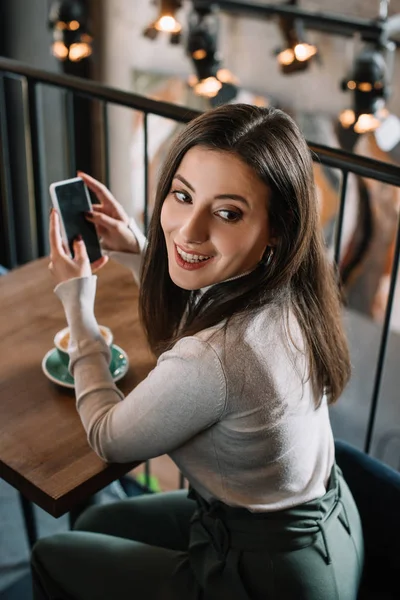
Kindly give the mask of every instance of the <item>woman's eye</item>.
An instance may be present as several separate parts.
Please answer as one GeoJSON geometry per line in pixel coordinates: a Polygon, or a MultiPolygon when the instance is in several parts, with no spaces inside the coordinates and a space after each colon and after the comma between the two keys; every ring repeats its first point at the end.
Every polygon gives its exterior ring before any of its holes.
{"type": "Polygon", "coordinates": [[[230,222],[235,222],[240,220],[242,215],[240,212],[233,211],[231,210],[224,209],[217,212],[217,214],[224,220],[230,222]]]}
{"type": "Polygon", "coordinates": [[[191,200],[190,196],[186,193],[182,191],[181,191],[176,190],[171,192],[174,197],[175,195],[176,200],[180,201],[178,202],[187,203],[191,201],[191,200]]]}

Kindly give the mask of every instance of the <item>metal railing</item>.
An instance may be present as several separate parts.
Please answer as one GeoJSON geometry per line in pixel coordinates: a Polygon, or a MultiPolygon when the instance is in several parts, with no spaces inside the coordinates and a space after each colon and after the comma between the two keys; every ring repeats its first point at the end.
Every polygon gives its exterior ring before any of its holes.
{"type": "MultiPolygon", "coordinates": [[[[7,132],[7,119],[8,109],[4,91],[6,79],[16,79],[20,82],[23,102],[27,169],[29,173],[29,197],[27,201],[32,219],[38,256],[43,255],[47,233],[47,216],[43,200],[44,195],[41,182],[41,172],[43,157],[43,144],[38,96],[38,87],[43,84],[64,90],[70,103],[71,97],[75,95],[97,101],[101,104],[102,116],[100,123],[103,145],[103,163],[104,181],[108,184],[109,165],[107,107],[112,104],[138,111],[144,115],[143,138],[144,184],[144,220],[146,226],[148,219],[149,156],[148,150],[149,140],[148,115],[156,115],[182,123],[188,122],[200,113],[189,109],[108,87],[89,80],[42,71],[9,59],[0,58],[0,177],[1,211],[4,219],[3,228],[7,250],[8,266],[16,266],[16,232],[13,211],[13,192],[10,174],[9,143],[7,132]]],[[[362,157],[340,150],[320,145],[309,143],[314,159],[324,165],[341,171],[340,203],[335,227],[334,258],[338,264],[340,256],[348,175],[353,174],[400,187],[400,169],[390,164],[362,157]]],[[[374,382],[364,448],[366,452],[370,452],[387,347],[391,314],[393,305],[398,269],[400,245],[400,216],[398,223],[388,296],[375,372],[374,382]]],[[[75,160],[71,153],[74,131],[66,109],[65,119],[69,160],[72,166],[75,160]]]]}

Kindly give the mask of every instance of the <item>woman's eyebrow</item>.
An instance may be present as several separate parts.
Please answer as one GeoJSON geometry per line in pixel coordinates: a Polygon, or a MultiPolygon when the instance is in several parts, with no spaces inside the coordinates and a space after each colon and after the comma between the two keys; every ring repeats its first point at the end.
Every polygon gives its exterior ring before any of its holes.
{"type": "MultiPolygon", "coordinates": [[[[247,199],[240,195],[227,193],[229,194],[223,194],[216,196],[215,195],[215,199],[231,199],[236,200],[243,203],[247,206],[249,207],[249,203],[247,199]]],[[[193,192],[195,192],[195,190],[191,184],[182,176],[179,174],[177,174],[173,177],[179,180],[193,192]]]]}
{"type": "Polygon", "coordinates": [[[231,194],[227,193],[229,194],[222,194],[215,197],[215,199],[231,199],[236,200],[243,203],[248,207],[250,207],[248,200],[244,197],[236,194],[231,194]]]}
{"type": "Polygon", "coordinates": [[[178,179],[192,191],[195,192],[194,188],[190,185],[190,184],[185,178],[178,174],[177,174],[173,177],[177,179],[178,179]]]}

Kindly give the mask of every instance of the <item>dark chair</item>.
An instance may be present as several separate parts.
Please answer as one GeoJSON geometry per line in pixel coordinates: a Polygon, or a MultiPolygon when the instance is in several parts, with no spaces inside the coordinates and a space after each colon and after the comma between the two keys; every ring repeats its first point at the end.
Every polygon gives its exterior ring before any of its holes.
{"type": "Polygon", "coordinates": [[[337,463],[341,469],[358,507],[363,527],[365,547],[365,563],[363,576],[359,594],[359,600],[399,600],[400,593],[400,473],[344,442],[339,440],[335,442],[337,463]]]}

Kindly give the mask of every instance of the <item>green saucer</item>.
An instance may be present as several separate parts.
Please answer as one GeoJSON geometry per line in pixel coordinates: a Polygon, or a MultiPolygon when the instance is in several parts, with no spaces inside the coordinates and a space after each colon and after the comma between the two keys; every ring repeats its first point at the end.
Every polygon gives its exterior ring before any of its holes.
{"type": "MultiPolygon", "coordinates": [[[[74,389],[74,379],[70,374],[67,367],[60,362],[57,350],[58,349],[54,348],[47,352],[42,361],[42,369],[45,375],[53,382],[64,387],[70,388],[74,389]]],[[[127,373],[129,366],[129,362],[128,357],[125,351],[114,343],[111,347],[111,355],[110,372],[114,382],[119,381],[127,373]]]]}

